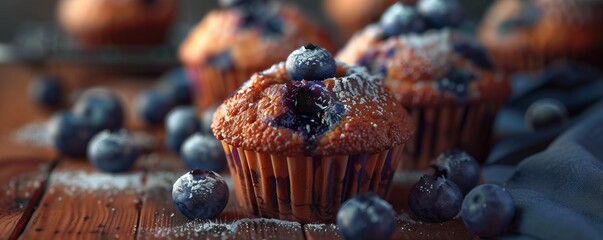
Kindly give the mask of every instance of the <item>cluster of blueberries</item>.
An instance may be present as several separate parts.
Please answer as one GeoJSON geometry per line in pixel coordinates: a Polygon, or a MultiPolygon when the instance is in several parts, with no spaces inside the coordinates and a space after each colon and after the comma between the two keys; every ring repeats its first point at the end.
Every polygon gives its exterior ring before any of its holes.
{"type": "Polygon", "coordinates": [[[388,8],[382,16],[379,23],[383,29],[384,37],[388,37],[397,36],[401,34],[418,33],[431,29],[439,29],[447,27],[459,27],[462,23],[464,17],[461,4],[456,0],[420,0],[415,4],[408,4],[399,2],[388,8]]]}
{"type": "MultiPolygon", "coordinates": [[[[442,222],[450,220],[460,213],[466,227],[479,236],[484,237],[496,236],[507,228],[515,213],[514,203],[510,195],[505,189],[493,184],[484,184],[476,187],[480,177],[480,167],[477,161],[464,152],[457,150],[451,150],[442,153],[432,164],[430,175],[424,175],[411,189],[409,196],[409,206],[416,217],[423,221],[430,222],[442,222]]],[[[337,214],[337,223],[340,233],[347,239],[390,239],[394,232],[396,223],[395,212],[389,204],[374,194],[364,194],[351,199],[344,203],[337,214]]]]}

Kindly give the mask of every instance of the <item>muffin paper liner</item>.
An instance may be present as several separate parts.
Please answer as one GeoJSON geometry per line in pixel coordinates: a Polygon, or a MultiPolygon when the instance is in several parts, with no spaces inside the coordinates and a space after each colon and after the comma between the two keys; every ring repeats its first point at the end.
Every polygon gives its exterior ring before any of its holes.
{"type": "Polygon", "coordinates": [[[192,81],[192,85],[195,99],[195,103],[198,109],[201,111],[209,107],[214,104],[226,99],[230,94],[234,92],[257,71],[260,69],[254,69],[240,70],[236,69],[225,71],[216,68],[206,67],[188,69],[188,73],[189,77],[192,81]]]}
{"type": "Polygon", "coordinates": [[[490,147],[490,143],[493,124],[497,113],[502,106],[504,102],[488,102],[490,103],[473,104],[464,106],[448,107],[407,108],[415,127],[415,133],[413,138],[407,143],[402,162],[398,168],[402,170],[424,170],[429,167],[431,160],[435,159],[440,153],[446,150],[457,148],[467,152],[481,163],[485,161],[490,147]]]}
{"type": "Polygon", "coordinates": [[[306,223],[315,222],[333,222],[340,206],[345,200],[354,196],[358,193],[371,191],[385,199],[388,194],[394,173],[398,166],[403,145],[379,152],[354,155],[320,156],[289,156],[263,153],[245,150],[222,142],[228,161],[228,166],[232,175],[236,198],[240,205],[248,211],[259,216],[306,223]]]}

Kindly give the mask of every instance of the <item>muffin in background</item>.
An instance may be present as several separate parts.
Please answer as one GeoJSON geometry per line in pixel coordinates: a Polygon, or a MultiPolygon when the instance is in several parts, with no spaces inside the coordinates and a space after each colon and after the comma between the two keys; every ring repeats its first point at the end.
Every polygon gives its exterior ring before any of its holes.
{"type": "Polygon", "coordinates": [[[497,66],[506,72],[537,71],[553,61],[561,59],[568,59],[580,61],[602,66],[603,40],[603,1],[597,0],[499,0],[492,5],[482,21],[478,35],[482,42],[490,51],[497,66]]]}
{"type": "MultiPolygon", "coordinates": [[[[337,26],[343,39],[347,39],[357,31],[361,29],[370,23],[377,21],[383,12],[390,6],[399,1],[395,0],[375,0],[371,1],[361,0],[325,0],[323,5],[325,10],[328,14],[328,16],[337,26]]],[[[417,0],[407,0],[404,2],[413,2],[417,0]]]]}
{"type": "Polygon", "coordinates": [[[289,53],[301,45],[312,43],[320,45],[332,50],[332,45],[326,34],[318,27],[306,19],[294,6],[278,2],[255,0],[241,3],[225,1],[224,6],[208,13],[192,31],[182,44],[179,50],[180,59],[187,69],[189,76],[192,80],[196,104],[199,110],[204,110],[213,104],[224,100],[255,72],[261,71],[286,58],[289,53]]]}
{"type": "Polygon", "coordinates": [[[85,48],[93,48],[110,45],[127,46],[152,45],[160,44],[164,42],[176,16],[178,1],[174,0],[92,0],[61,0],[58,4],[57,11],[58,21],[64,31],[73,37],[77,44],[85,48]]]}
{"type": "MultiPolygon", "coordinates": [[[[223,144],[238,201],[248,211],[260,216],[307,223],[314,222],[333,222],[340,204],[358,193],[371,191],[382,197],[387,195],[405,143],[411,137],[412,127],[407,113],[384,86],[380,78],[370,75],[362,68],[349,66],[342,63],[328,63],[305,58],[305,60],[281,62],[262,72],[256,73],[231,97],[220,106],[214,116],[212,127],[214,134],[223,144]],[[309,71],[293,73],[290,62],[296,62],[298,66],[333,66],[333,73],[309,78],[307,73],[322,71],[309,71]],[[317,64],[305,64],[313,61],[317,64]]],[[[322,51],[315,46],[308,45],[295,51],[322,51]]]]}
{"type": "Polygon", "coordinates": [[[510,93],[510,86],[504,75],[497,71],[485,51],[475,39],[456,31],[445,29],[417,35],[412,34],[398,37],[392,37],[382,42],[375,43],[371,49],[366,49],[366,45],[351,42],[340,55],[344,59],[369,67],[372,72],[384,74],[386,87],[392,91],[399,103],[408,110],[416,129],[414,138],[408,143],[401,168],[406,170],[425,169],[438,153],[449,149],[458,148],[466,151],[480,161],[484,162],[489,149],[493,122],[497,113],[505,102],[510,93]]]}

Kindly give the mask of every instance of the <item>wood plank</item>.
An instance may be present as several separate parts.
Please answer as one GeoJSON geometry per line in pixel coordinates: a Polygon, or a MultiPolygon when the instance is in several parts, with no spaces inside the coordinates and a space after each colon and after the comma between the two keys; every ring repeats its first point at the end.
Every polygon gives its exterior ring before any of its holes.
{"type": "Polygon", "coordinates": [[[48,175],[51,168],[54,163],[45,159],[13,159],[9,160],[0,161],[0,200],[0,239],[15,239],[22,231],[39,201],[43,193],[48,175]]]}
{"type": "Polygon", "coordinates": [[[139,215],[140,203],[139,192],[142,187],[142,173],[135,171],[123,174],[108,174],[96,172],[87,161],[66,159],[61,161],[55,170],[51,174],[47,191],[42,200],[38,209],[34,214],[22,235],[20,239],[83,239],[134,238],[139,215]]]}
{"type": "MultiPolygon", "coordinates": [[[[255,218],[247,213],[237,204],[233,191],[231,191],[228,205],[224,211],[214,219],[208,220],[190,220],[185,217],[176,209],[171,196],[172,186],[176,179],[187,171],[181,161],[175,155],[165,154],[158,157],[160,161],[150,159],[146,161],[153,161],[158,164],[143,164],[149,168],[145,186],[138,239],[188,239],[192,238],[207,239],[303,239],[302,224],[271,219],[255,218]]],[[[225,177],[230,188],[232,189],[232,182],[226,171],[220,174],[225,177]]]]}

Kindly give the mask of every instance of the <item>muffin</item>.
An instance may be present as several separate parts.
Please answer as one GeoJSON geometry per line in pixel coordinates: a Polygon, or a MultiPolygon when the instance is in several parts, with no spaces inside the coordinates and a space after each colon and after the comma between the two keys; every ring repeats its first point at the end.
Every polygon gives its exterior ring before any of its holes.
{"type": "Polygon", "coordinates": [[[401,168],[407,170],[428,168],[431,160],[444,150],[459,148],[466,151],[483,163],[487,155],[489,147],[493,122],[497,113],[504,103],[510,93],[510,86],[504,75],[497,72],[483,48],[474,39],[454,31],[446,29],[421,34],[390,38],[375,45],[371,49],[359,51],[365,45],[350,45],[340,55],[343,60],[365,64],[372,72],[384,74],[386,87],[392,91],[398,101],[408,110],[416,129],[415,136],[407,146],[401,168]]]}
{"type": "MultiPolygon", "coordinates": [[[[324,8],[328,15],[328,16],[337,26],[343,39],[348,39],[354,33],[369,24],[378,20],[382,13],[390,6],[399,1],[396,0],[376,0],[372,1],[360,0],[324,0],[324,8]]],[[[407,0],[413,2],[416,0],[407,0]]]]}
{"type": "Polygon", "coordinates": [[[484,44],[492,54],[494,60],[501,69],[508,72],[527,71],[536,71],[555,60],[568,59],[592,63],[601,66],[601,57],[603,50],[601,43],[603,39],[603,1],[597,0],[499,0],[493,4],[483,20],[479,29],[479,37],[484,44]]]}
{"type": "MultiPolygon", "coordinates": [[[[370,75],[362,68],[349,66],[340,62],[328,61],[327,54],[303,55],[302,59],[290,60],[273,65],[270,69],[257,73],[217,109],[212,124],[213,133],[222,143],[227,156],[228,164],[233,180],[237,199],[244,208],[258,216],[304,222],[332,222],[341,203],[358,193],[371,191],[385,198],[387,194],[405,142],[411,137],[412,129],[407,113],[384,86],[380,78],[370,75]],[[332,68],[329,72],[303,68],[307,65],[332,68]]],[[[319,47],[308,45],[295,51],[292,55],[302,52],[327,52],[319,47]]]]}
{"type": "Polygon", "coordinates": [[[463,21],[463,11],[459,2],[455,0],[420,0],[415,4],[410,4],[399,2],[388,8],[383,14],[378,22],[367,26],[363,29],[355,34],[338,54],[339,59],[350,64],[358,64],[363,65],[364,63],[358,61],[370,50],[386,41],[390,38],[413,33],[422,33],[433,29],[454,28],[459,27],[463,21]]]}
{"type": "Polygon", "coordinates": [[[160,44],[164,41],[169,30],[176,16],[177,6],[177,1],[171,0],[96,0],[92,1],[80,0],[61,0],[58,4],[57,14],[59,23],[65,32],[72,36],[77,43],[84,47],[96,47],[106,45],[149,45],[160,44]]]}
{"type": "Polygon", "coordinates": [[[242,1],[244,2],[212,11],[193,29],[181,46],[179,52],[181,61],[188,70],[189,76],[192,80],[196,104],[200,111],[224,99],[235,90],[254,73],[261,71],[286,58],[288,54],[299,46],[312,42],[332,49],[331,44],[323,31],[305,19],[295,7],[275,2],[264,3],[264,1],[242,1]]]}

